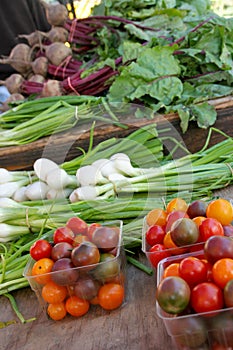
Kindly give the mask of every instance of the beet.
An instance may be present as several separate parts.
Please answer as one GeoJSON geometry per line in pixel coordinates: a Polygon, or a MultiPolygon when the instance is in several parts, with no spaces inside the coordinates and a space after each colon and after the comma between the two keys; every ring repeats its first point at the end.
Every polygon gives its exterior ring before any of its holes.
{"type": "Polygon", "coordinates": [[[8,98],[2,105],[0,108],[1,112],[9,110],[11,108],[10,103],[21,100],[24,100],[25,98],[22,94],[18,93],[13,93],[15,94],[11,94],[8,98]]]}
{"type": "Polygon", "coordinates": [[[55,42],[49,45],[45,46],[44,47],[46,56],[51,63],[57,66],[59,66],[67,57],[72,56],[72,49],[64,44],[65,43],[55,42]]]}
{"type": "Polygon", "coordinates": [[[67,21],[68,17],[68,11],[65,5],[58,3],[53,4],[49,4],[42,0],[39,2],[41,2],[45,10],[48,23],[52,26],[63,26],[66,21],[67,21]]]}
{"type": "Polygon", "coordinates": [[[33,32],[29,34],[22,34],[17,36],[20,38],[26,39],[29,45],[30,46],[32,47],[36,45],[37,44],[41,43],[43,37],[43,33],[39,31],[34,31],[36,32],[33,32]]]}
{"type": "Polygon", "coordinates": [[[69,35],[67,30],[63,27],[55,26],[48,32],[47,32],[46,36],[49,41],[53,43],[54,42],[60,42],[64,43],[68,41],[68,35],[69,35]]]}
{"type": "Polygon", "coordinates": [[[48,59],[46,57],[42,56],[41,56],[37,58],[31,63],[31,66],[34,74],[38,74],[43,76],[46,77],[47,75],[48,63],[48,59]]]}
{"type": "Polygon", "coordinates": [[[10,64],[15,70],[23,75],[25,75],[29,73],[31,69],[31,64],[30,60],[31,56],[31,48],[27,44],[21,43],[15,46],[11,51],[9,57],[0,60],[0,63],[5,64],[10,64]]]}
{"type": "Polygon", "coordinates": [[[56,80],[48,80],[44,85],[41,93],[41,97],[57,96],[61,96],[62,94],[62,90],[60,82],[56,80]]]}
{"type": "Polygon", "coordinates": [[[0,81],[1,84],[6,86],[6,87],[10,93],[11,94],[18,93],[20,92],[20,88],[24,80],[23,76],[17,73],[14,73],[9,76],[9,77],[4,80],[6,81],[0,81]]]}
{"type": "Polygon", "coordinates": [[[42,83],[46,82],[45,81],[45,77],[39,74],[33,74],[33,75],[29,77],[28,81],[42,83]]]}

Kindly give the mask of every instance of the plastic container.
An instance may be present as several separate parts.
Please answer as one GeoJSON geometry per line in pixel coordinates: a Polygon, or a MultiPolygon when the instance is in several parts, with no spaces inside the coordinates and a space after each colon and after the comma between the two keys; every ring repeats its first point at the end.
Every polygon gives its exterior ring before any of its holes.
{"type": "Polygon", "coordinates": [[[203,242],[190,245],[182,246],[175,248],[167,248],[163,251],[161,253],[161,250],[150,252],[150,250],[151,246],[147,243],[146,238],[146,234],[147,230],[151,227],[147,224],[146,220],[146,216],[143,221],[142,234],[142,250],[143,252],[146,256],[150,265],[154,270],[156,273],[157,269],[157,263],[161,260],[168,257],[173,256],[184,254],[191,252],[199,251],[203,249],[204,244],[203,242]]]}
{"type": "MultiPolygon", "coordinates": [[[[119,232],[119,240],[117,245],[114,250],[114,254],[110,260],[105,260],[96,264],[81,266],[83,267],[74,267],[60,271],[55,271],[48,273],[39,276],[47,279],[67,288],[67,295],[64,300],[64,304],[71,296],[77,296],[87,301],[89,305],[88,312],[93,308],[97,307],[104,312],[113,310],[124,305],[126,301],[126,297],[125,293],[126,287],[126,260],[122,237],[122,228],[123,224],[121,220],[103,224],[102,226],[112,227],[119,232]],[[122,300],[118,295],[118,301],[116,304],[108,305],[100,303],[99,293],[101,288],[107,285],[115,284],[120,291],[120,295],[123,290],[123,296],[122,300]],[[69,280],[69,274],[75,274],[77,277],[74,282],[64,282],[69,280]],[[87,281],[85,280],[91,281],[86,290],[83,286],[83,281],[87,281]]],[[[23,274],[29,282],[31,288],[35,293],[41,306],[46,313],[49,314],[48,309],[50,302],[46,301],[43,296],[43,289],[46,284],[38,283],[37,275],[35,276],[32,275],[32,269],[35,262],[31,257],[26,266],[23,274]]],[[[100,254],[106,254],[113,253],[103,251],[99,248],[100,254]]]]}
{"type": "MultiPolygon", "coordinates": [[[[206,313],[186,314],[179,316],[168,314],[162,310],[157,301],[156,303],[156,312],[158,316],[163,322],[168,334],[172,338],[174,345],[174,349],[183,350],[192,350],[196,349],[201,350],[222,350],[224,349],[229,350],[233,349],[233,308],[226,308],[219,311],[215,311],[206,313]]],[[[172,263],[179,262],[185,257],[191,255],[199,258],[203,258],[203,251],[192,254],[186,254],[182,256],[170,257],[163,260],[158,264],[157,273],[157,284],[160,283],[165,268],[172,263]]]]}

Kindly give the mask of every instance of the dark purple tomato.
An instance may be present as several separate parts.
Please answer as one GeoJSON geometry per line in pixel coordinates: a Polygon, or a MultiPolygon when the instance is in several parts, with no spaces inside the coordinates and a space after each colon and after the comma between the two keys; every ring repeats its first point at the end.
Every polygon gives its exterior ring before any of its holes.
{"type": "Polygon", "coordinates": [[[61,242],[56,244],[52,247],[51,256],[52,260],[56,261],[59,259],[64,258],[68,258],[71,256],[71,252],[73,248],[73,247],[70,243],[66,242],[61,242]]]}
{"type": "Polygon", "coordinates": [[[92,241],[101,251],[105,252],[110,251],[116,247],[119,243],[119,232],[115,229],[114,228],[101,226],[96,228],[92,236],[92,241]]]}
{"type": "Polygon", "coordinates": [[[79,276],[79,272],[78,269],[75,269],[73,264],[70,258],[62,258],[56,261],[55,260],[51,273],[52,271],[51,278],[52,280],[59,285],[70,285],[74,284],[77,280],[79,276]]]}
{"type": "Polygon", "coordinates": [[[159,284],[156,293],[156,298],[158,303],[162,310],[170,314],[178,314],[185,310],[189,303],[190,297],[191,291],[190,293],[190,288],[186,281],[179,277],[175,276],[170,276],[163,279],[159,284]]]}
{"type": "Polygon", "coordinates": [[[205,242],[204,249],[204,253],[207,260],[212,264],[213,264],[218,260],[224,258],[232,258],[233,260],[233,240],[229,237],[215,235],[217,236],[212,236],[205,242]]]}
{"type": "Polygon", "coordinates": [[[72,249],[71,258],[73,264],[78,267],[82,267],[95,264],[99,262],[100,258],[100,253],[98,247],[93,243],[88,241],[84,241],[78,246],[72,249]]]}
{"type": "Polygon", "coordinates": [[[197,226],[193,220],[189,218],[181,218],[177,220],[172,224],[172,225],[170,233],[173,241],[177,246],[183,246],[193,244],[197,242],[199,237],[199,231],[197,226]]]}
{"type": "Polygon", "coordinates": [[[228,307],[232,308],[233,306],[233,280],[229,280],[225,286],[224,289],[224,302],[226,307],[228,307]]]}
{"type": "Polygon", "coordinates": [[[193,218],[199,216],[206,216],[206,211],[208,204],[208,203],[202,200],[196,200],[189,204],[187,211],[188,216],[192,219],[193,218]]]}
{"type": "Polygon", "coordinates": [[[81,298],[81,299],[90,300],[97,296],[100,287],[100,283],[96,280],[88,276],[80,277],[74,286],[74,291],[75,295],[81,298]]]}
{"type": "Polygon", "coordinates": [[[224,235],[228,237],[232,237],[233,239],[233,225],[229,225],[231,224],[227,225],[223,225],[224,235]]]}

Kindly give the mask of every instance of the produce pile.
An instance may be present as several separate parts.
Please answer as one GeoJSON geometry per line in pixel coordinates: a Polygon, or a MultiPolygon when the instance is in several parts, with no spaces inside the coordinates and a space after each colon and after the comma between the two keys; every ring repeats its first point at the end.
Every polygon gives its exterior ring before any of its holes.
{"type": "Polygon", "coordinates": [[[118,0],[97,6],[90,17],[83,19],[70,19],[63,4],[47,6],[48,19],[52,26],[51,32],[45,33],[35,32],[25,38],[27,42],[16,45],[9,57],[0,61],[12,64],[17,72],[4,82],[12,94],[20,94],[22,99],[36,99],[46,96],[76,95],[103,97],[108,103],[119,102],[143,104],[154,112],[168,113],[178,112],[183,132],[187,131],[190,120],[196,120],[199,127],[207,127],[214,124],[217,115],[214,107],[208,104],[208,100],[232,94],[232,49],[231,40],[233,29],[233,18],[222,18],[211,11],[209,1],[178,2],[171,5],[169,1],[132,1],[118,0]],[[60,21],[51,18],[51,13],[55,16],[57,5],[59,8],[60,21]]]}

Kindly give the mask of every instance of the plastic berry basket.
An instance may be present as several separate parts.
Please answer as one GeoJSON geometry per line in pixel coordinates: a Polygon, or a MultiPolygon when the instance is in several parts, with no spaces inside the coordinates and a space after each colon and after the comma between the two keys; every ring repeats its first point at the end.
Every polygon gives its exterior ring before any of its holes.
{"type": "MultiPolygon", "coordinates": [[[[232,335],[233,325],[233,308],[224,308],[220,310],[203,313],[193,313],[178,315],[171,315],[162,310],[157,301],[156,302],[156,314],[161,319],[168,334],[172,339],[174,345],[174,349],[181,350],[191,350],[196,349],[200,350],[231,349],[233,348],[233,339],[232,335]]],[[[182,256],[177,256],[169,257],[159,262],[157,270],[157,285],[160,283],[165,269],[168,265],[176,262],[180,262],[184,257],[190,256],[194,256],[198,258],[203,258],[203,250],[192,254],[185,254],[182,256]]]]}
{"type": "MultiPolygon", "coordinates": [[[[109,227],[116,229],[119,234],[119,238],[118,243],[114,250],[113,256],[109,259],[104,260],[97,263],[78,267],[74,267],[58,271],[55,271],[39,275],[40,280],[38,280],[38,275],[32,275],[32,271],[35,260],[30,258],[24,270],[23,275],[28,281],[31,288],[35,293],[39,303],[48,316],[50,316],[48,309],[50,303],[43,296],[43,290],[45,289],[47,282],[53,281],[67,290],[66,296],[63,301],[65,305],[68,299],[74,296],[86,301],[88,312],[89,312],[94,308],[98,308],[103,312],[107,312],[123,306],[126,302],[126,260],[122,237],[123,235],[122,229],[123,223],[121,220],[114,221],[105,223],[101,226],[109,227]],[[112,286],[118,288],[121,295],[116,303],[105,304],[100,302],[100,291],[112,286]],[[87,289],[80,288],[80,284],[82,286],[83,281],[88,281],[87,289]],[[46,280],[46,282],[41,282],[41,276],[43,281],[46,280]],[[72,276],[76,276],[74,281],[72,276]]],[[[68,312],[63,318],[73,316],[77,316],[68,312]]]]}
{"type": "Polygon", "coordinates": [[[142,250],[144,254],[145,254],[150,265],[156,273],[157,269],[157,266],[161,258],[161,260],[167,258],[171,256],[174,256],[186,254],[190,252],[201,251],[203,248],[204,244],[203,242],[182,246],[175,248],[166,248],[161,255],[161,251],[155,251],[151,252],[150,250],[151,246],[147,243],[146,238],[146,234],[147,230],[151,227],[147,224],[146,219],[146,217],[144,217],[142,229],[142,250]]]}

